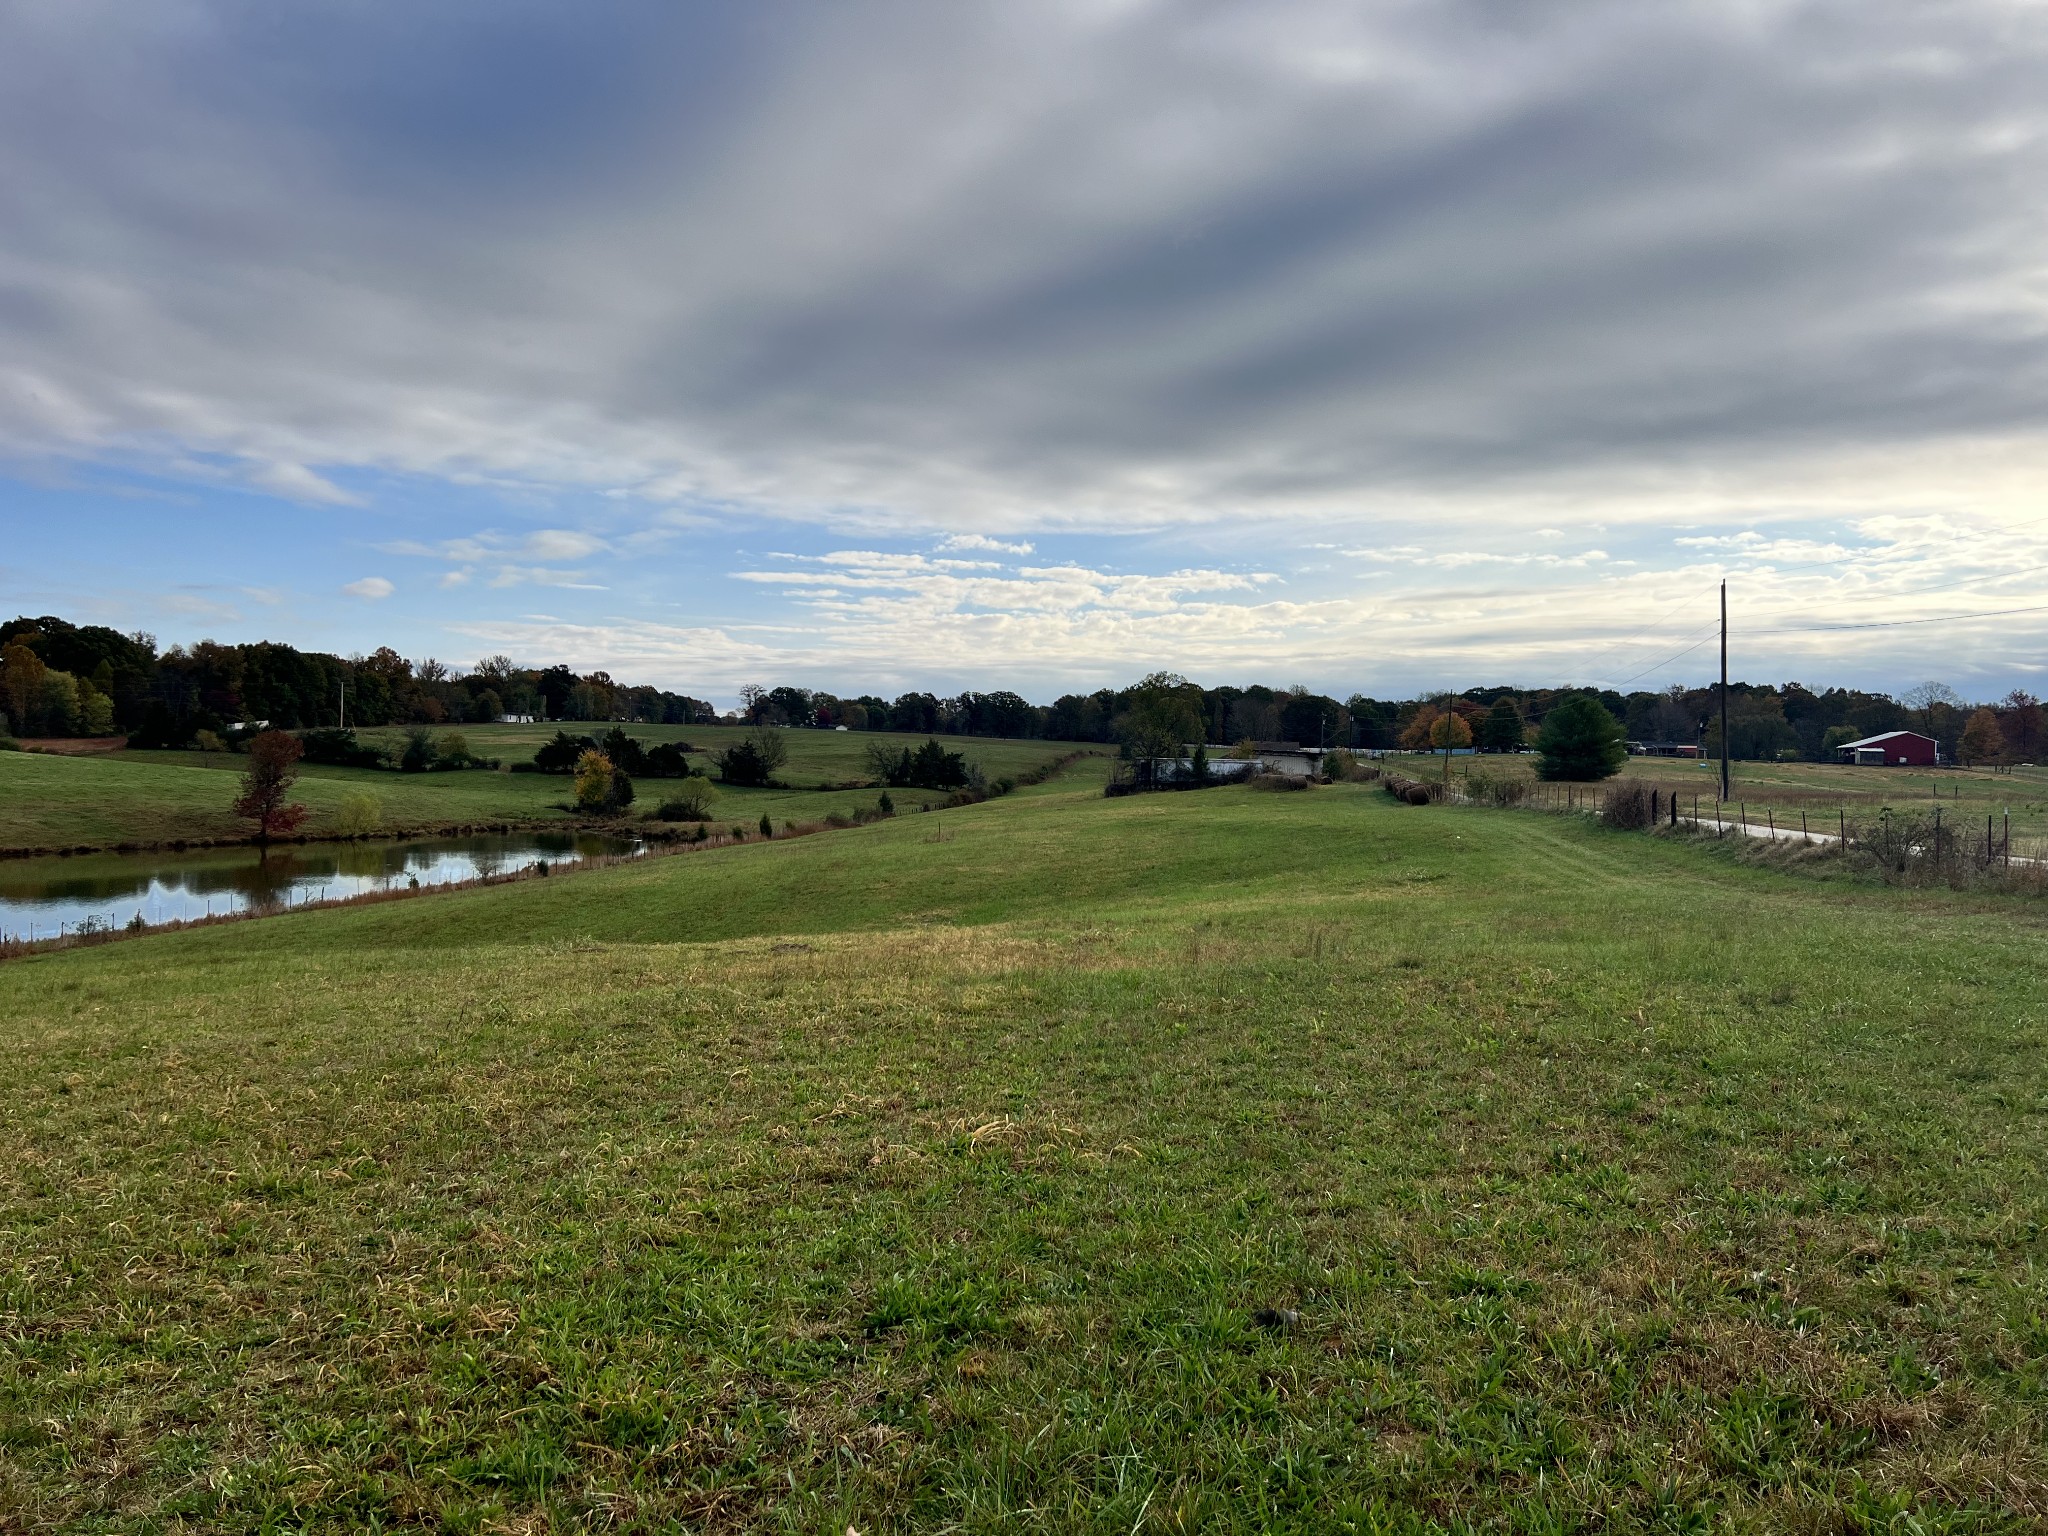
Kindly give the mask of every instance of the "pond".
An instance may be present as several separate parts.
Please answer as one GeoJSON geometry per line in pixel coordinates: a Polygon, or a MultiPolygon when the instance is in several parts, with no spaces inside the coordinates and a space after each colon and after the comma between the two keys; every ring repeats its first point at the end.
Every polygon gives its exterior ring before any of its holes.
{"type": "Polygon", "coordinates": [[[339,899],[398,888],[439,885],[516,872],[545,861],[551,865],[641,852],[638,841],[586,834],[543,832],[477,835],[403,841],[288,845],[262,851],[250,846],[0,860],[0,938],[44,938],[90,926],[124,928],[139,914],[146,925],[249,911],[270,912],[312,901],[339,899]]]}

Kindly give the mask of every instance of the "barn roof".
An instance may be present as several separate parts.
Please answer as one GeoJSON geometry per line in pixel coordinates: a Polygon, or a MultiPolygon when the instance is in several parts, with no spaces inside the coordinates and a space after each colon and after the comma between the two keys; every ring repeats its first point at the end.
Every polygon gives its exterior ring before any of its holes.
{"type": "Polygon", "coordinates": [[[1906,730],[1895,730],[1852,741],[1839,743],[1836,750],[1840,751],[1876,745],[1904,737],[1913,737],[1920,740],[1932,742],[1936,739],[1922,733],[1906,730]]]}

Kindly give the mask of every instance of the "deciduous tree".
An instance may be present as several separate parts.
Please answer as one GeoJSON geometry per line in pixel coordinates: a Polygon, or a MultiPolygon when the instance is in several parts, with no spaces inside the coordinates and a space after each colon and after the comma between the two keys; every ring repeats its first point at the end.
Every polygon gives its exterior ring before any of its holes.
{"type": "Polygon", "coordinates": [[[1966,766],[1997,762],[2004,754],[2006,745],[1996,716],[1990,708],[1979,707],[1969,716],[1957,745],[1960,759],[1966,766]]]}
{"type": "Polygon", "coordinates": [[[289,732],[273,730],[260,733],[249,742],[249,766],[241,782],[240,792],[231,809],[236,816],[256,822],[258,842],[266,845],[272,838],[291,834],[309,814],[307,806],[289,801],[290,792],[298,779],[297,765],[304,751],[300,740],[289,732]]]}

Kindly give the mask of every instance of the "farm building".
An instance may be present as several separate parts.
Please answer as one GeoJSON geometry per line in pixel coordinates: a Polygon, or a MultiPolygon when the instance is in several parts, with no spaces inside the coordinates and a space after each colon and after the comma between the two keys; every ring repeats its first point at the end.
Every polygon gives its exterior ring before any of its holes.
{"type": "Polygon", "coordinates": [[[1850,763],[1870,766],[1936,766],[1940,759],[1936,740],[1920,733],[1900,730],[1884,733],[1841,744],[1836,750],[1850,763]]]}

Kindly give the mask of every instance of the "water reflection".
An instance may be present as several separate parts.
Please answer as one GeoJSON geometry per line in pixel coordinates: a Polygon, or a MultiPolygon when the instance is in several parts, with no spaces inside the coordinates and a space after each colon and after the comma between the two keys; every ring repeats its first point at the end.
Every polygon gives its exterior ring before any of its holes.
{"type": "Polygon", "coordinates": [[[410,885],[439,885],[516,872],[543,861],[557,863],[636,852],[639,845],[624,839],[565,832],[485,835],[400,842],[295,845],[264,851],[247,847],[0,861],[0,937],[41,937],[88,922],[125,927],[138,913],[148,925],[243,911],[277,911],[312,901],[338,899],[410,885]]]}

